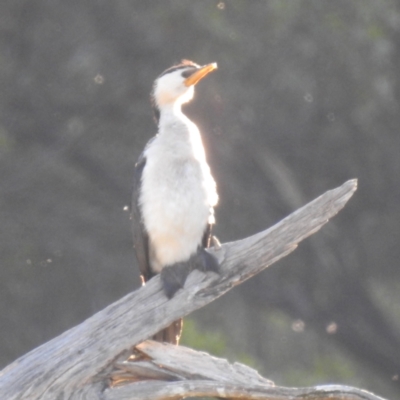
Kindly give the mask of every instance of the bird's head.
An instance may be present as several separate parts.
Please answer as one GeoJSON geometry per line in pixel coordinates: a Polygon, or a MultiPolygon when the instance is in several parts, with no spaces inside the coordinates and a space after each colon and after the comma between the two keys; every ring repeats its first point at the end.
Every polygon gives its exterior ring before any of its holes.
{"type": "Polygon", "coordinates": [[[188,60],[184,60],[179,64],[171,67],[163,72],[155,81],[152,96],[155,109],[156,118],[158,121],[159,112],[163,107],[176,104],[181,105],[191,100],[194,94],[194,86],[209,73],[217,68],[217,64],[215,63],[200,66],[188,60]]]}

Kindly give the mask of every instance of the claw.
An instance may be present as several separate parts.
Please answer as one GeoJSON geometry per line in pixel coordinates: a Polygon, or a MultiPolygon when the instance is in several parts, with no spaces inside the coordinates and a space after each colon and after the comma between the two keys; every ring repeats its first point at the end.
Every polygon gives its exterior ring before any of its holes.
{"type": "Polygon", "coordinates": [[[211,241],[212,245],[215,249],[215,250],[219,250],[222,246],[219,240],[216,236],[212,235],[211,237],[211,241]]]}

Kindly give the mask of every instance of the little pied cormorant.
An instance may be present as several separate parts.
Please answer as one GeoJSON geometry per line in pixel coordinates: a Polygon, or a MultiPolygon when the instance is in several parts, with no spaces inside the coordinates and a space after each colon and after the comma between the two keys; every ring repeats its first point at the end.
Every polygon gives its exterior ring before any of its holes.
{"type": "MultiPolygon", "coordinates": [[[[182,113],[181,106],[193,98],[195,85],[218,66],[214,63],[201,66],[185,59],[181,64],[173,66],[162,73],[155,81],[152,96],[155,114],[158,125],[158,134],[149,141],[135,166],[132,206],[133,234],[134,247],[142,278],[143,283],[160,273],[164,291],[168,298],[172,298],[176,291],[183,287],[187,277],[193,269],[218,272],[218,261],[204,249],[210,245],[211,228],[214,223],[214,207],[218,201],[216,185],[206,161],[205,152],[198,127],[182,113]]],[[[155,340],[178,343],[183,321],[178,320],[155,336],[155,340]]]]}

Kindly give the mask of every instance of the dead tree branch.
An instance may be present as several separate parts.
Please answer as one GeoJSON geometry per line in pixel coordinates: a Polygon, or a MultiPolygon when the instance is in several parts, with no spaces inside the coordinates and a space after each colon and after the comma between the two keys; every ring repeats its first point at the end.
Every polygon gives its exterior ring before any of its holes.
{"type": "Polygon", "coordinates": [[[219,359],[202,352],[196,352],[190,349],[151,341],[146,341],[136,347],[130,360],[115,364],[116,370],[111,376],[115,386],[107,388],[104,393],[104,400],[167,400],[202,396],[232,399],[253,400],[368,400],[384,400],[379,397],[365,391],[347,386],[333,385],[305,388],[293,388],[277,387],[270,381],[262,377],[254,370],[240,363],[229,364],[226,360],[219,359]]]}
{"type": "MultiPolygon", "coordinates": [[[[332,217],[343,208],[356,189],[357,184],[356,180],[351,180],[339,187],[324,194],[265,231],[239,241],[223,244],[221,248],[210,250],[219,260],[222,272],[218,275],[212,273],[204,274],[196,270],[190,274],[184,289],[179,291],[170,301],[164,296],[158,276],[153,278],[146,286],[128,295],[99,312],[84,322],[18,359],[3,370],[0,374],[0,398],[9,399],[102,398],[111,372],[116,361],[127,357],[133,346],[142,342],[175,320],[186,315],[218,298],[234,286],[241,283],[294,250],[299,242],[317,231],[332,217]]],[[[281,396],[271,397],[271,399],[285,399],[281,396]]],[[[348,399],[364,399],[352,396],[348,399]]]]}

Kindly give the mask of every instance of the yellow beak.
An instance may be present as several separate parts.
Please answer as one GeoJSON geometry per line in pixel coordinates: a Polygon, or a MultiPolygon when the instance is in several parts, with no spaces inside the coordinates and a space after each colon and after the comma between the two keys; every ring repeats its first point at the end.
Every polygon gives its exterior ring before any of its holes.
{"type": "Polygon", "coordinates": [[[184,82],[185,85],[189,87],[190,86],[195,85],[202,79],[211,72],[216,69],[217,69],[217,63],[212,63],[206,65],[202,67],[187,78],[184,82]]]}

